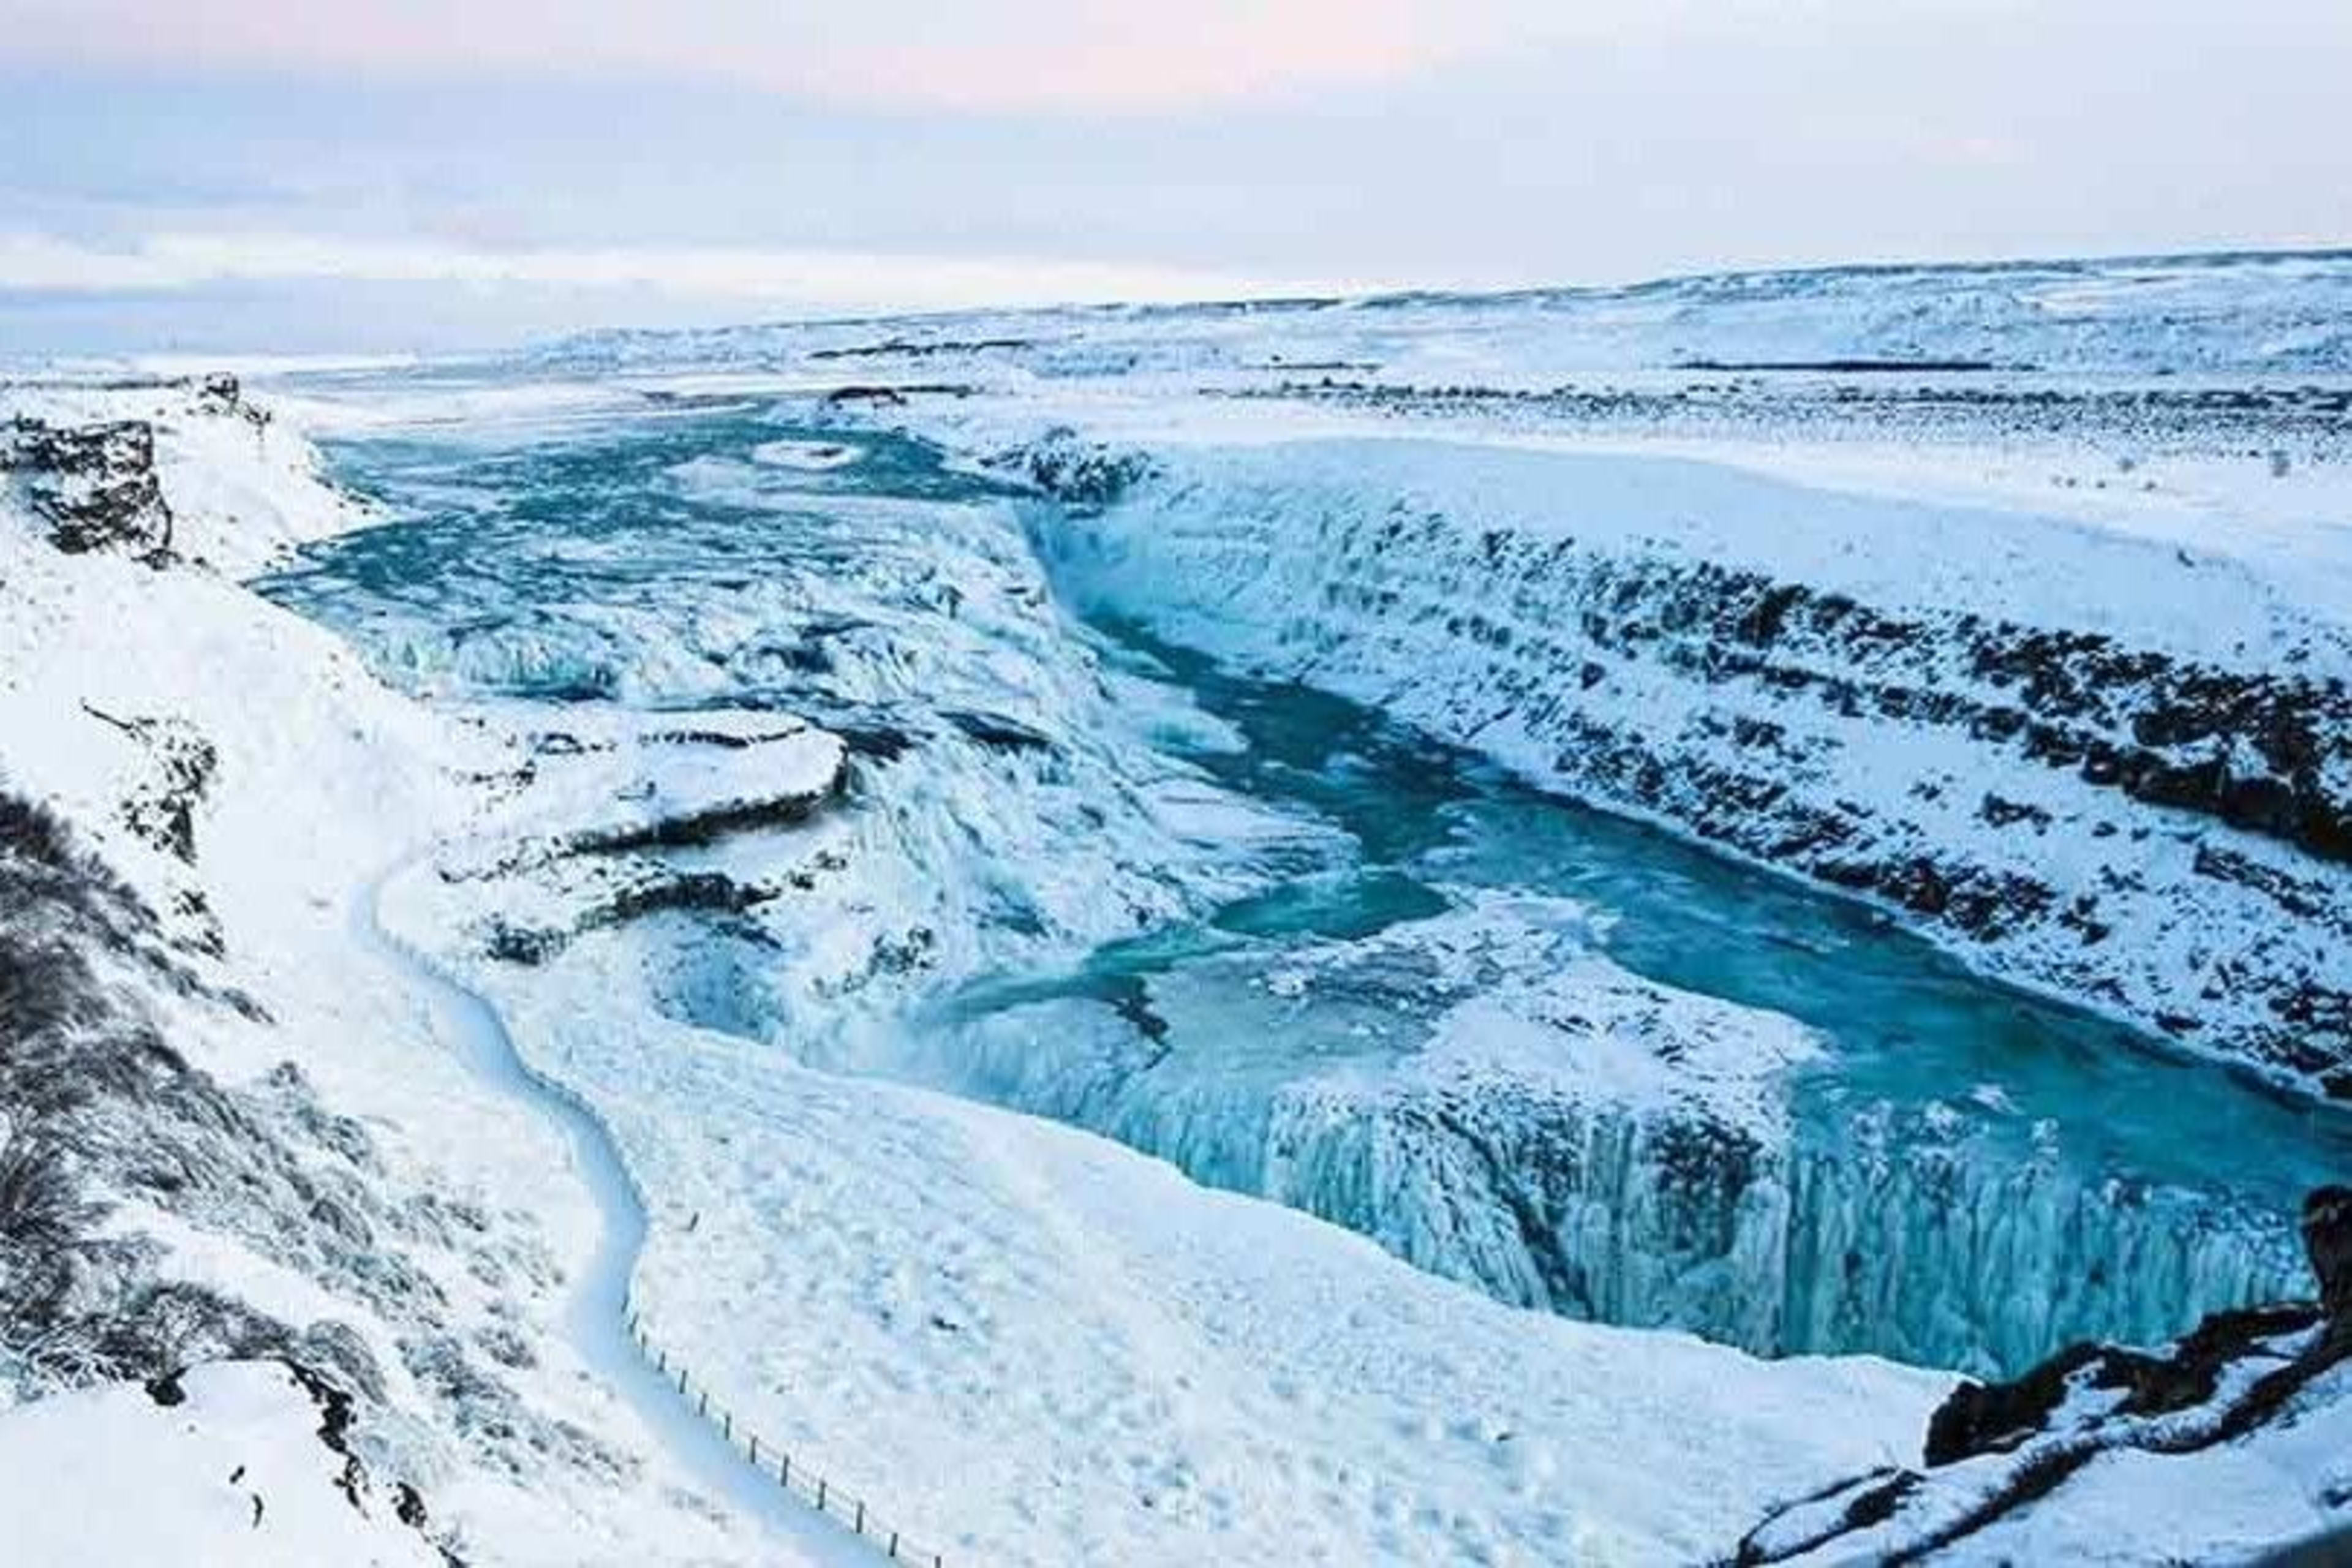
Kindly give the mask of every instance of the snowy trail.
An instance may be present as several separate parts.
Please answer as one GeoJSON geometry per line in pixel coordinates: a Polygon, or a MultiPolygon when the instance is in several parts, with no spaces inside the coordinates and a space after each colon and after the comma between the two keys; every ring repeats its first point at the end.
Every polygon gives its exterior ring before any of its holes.
{"type": "Polygon", "coordinates": [[[403,976],[444,1024],[467,1066],[492,1089],[525,1103],[563,1131],[572,1149],[573,1163],[599,1214],[599,1237],[594,1254],[572,1281],[564,1324],[567,1336],[586,1368],[625,1401],[684,1475],[707,1494],[761,1529],[763,1561],[867,1568],[880,1557],[875,1545],[793,1500],[767,1472],[756,1467],[647,1360],[627,1329],[629,1285],[646,1238],[648,1221],[642,1199],[607,1130],[583,1105],[555,1089],[527,1066],[490,1003],[440,973],[381,923],[380,891],[420,858],[404,859],[363,888],[354,904],[350,929],[358,946],[403,976]]]}

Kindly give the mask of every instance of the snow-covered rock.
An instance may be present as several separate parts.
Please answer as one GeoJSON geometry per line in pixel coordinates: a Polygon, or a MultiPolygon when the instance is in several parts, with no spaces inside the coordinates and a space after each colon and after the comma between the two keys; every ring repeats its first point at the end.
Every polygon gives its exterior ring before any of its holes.
{"type": "Polygon", "coordinates": [[[1783,1505],[1742,1538],[1731,1561],[1740,1564],[1932,1561],[1959,1563],[2253,1561],[2315,1536],[2326,1539],[2311,1561],[2335,1561],[2342,1552],[2352,1498],[2352,1321],[2344,1315],[2352,1192],[2332,1187],[2311,1194],[2304,1224],[2325,1301],[2279,1303],[2213,1314],[2178,1342],[2153,1351],[2090,1343],[2076,1345],[2010,1384],[1963,1384],[1937,1410],[1927,1429],[1922,1466],[1884,1466],[1783,1505]]]}
{"type": "Polygon", "coordinates": [[[448,1560],[429,1534],[430,1504],[406,1484],[385,1485],[347,1449],[344,1396],[307,1369],[281,1362],[211,1363],[147,1384],[105,1384],[0,1413],[0,1509],[12,1560],[59,1568],[113,1568],[143,1563],[250,1564],[257,1568],[312,1568],[327,1563],[379,1568],[442,1568],[448,1560]]]}
{"type": "Polygon", "coordinates": [[[2205,1047],[2321,1083],[2352,1077],[2352,635],[2326,588],[2205,563],[2170,546],[2026,514],[1809,490],[1715,465],[1389,439],[1185,448],[1158,456],[1159,474],[1106,511],[1055,526],[1043,542],[1070,591],[1275,675],[1311,679],[1497,757],[1537,781],[1905,911],[1984,966],[2205,1047]]]}
{"type": "Polygon", "coordinates": [[[248,400],[234,376],[0,383],[0,482],[10,480],[29,510],[68,549],[115,542],[152,554],[162,550],[228,575],[248,575],[298,543],[353,527],[363,516],[354,501],[329,490],[318,478],[316,454],[307,440],[248,400]]]}

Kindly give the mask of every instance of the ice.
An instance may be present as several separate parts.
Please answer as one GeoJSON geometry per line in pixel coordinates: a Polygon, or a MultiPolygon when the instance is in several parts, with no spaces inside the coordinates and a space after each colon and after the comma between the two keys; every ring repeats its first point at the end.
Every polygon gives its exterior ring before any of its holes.
{"type": "MultiPolygon", "coordinates": [[[[1053,515],[897,437],[867,435],[851,481],[747,462],[782,416],[720,410],[699,426],[613,424],[533,435],[513,460],[528,505],[449,487],[431,447],[363,448],[382,482],[454,515],[352,541],[273,586],[353,630],[387,672],[439,689],[566,699],[532,726],[618,750],[537,758],[540,796],[626,796],[636,813],[680,799],[698,752],[631,742],[608,715],[635,705],[749,721],[761,704],[805,711],[852,736],[848,801],[799,848],[760,838],[591,879],[498,884],[496,921],[569,931],[647,877],[719,872],[745,886],[807,885],[719,923],[667,916],[630,936],[632,981],[667,1018],[771,1040],[805,1063],[909,1078],[1103,1131],[1214,1185],[1274,1198],[1364,1233],[1414,1264],[1516,1303],[1616,1322],[1685,1328],[1768,1353],[1865,1349],[1983,1372],[2015,1369],[2081,1333],[2152,1337],[2294,1278],[2287,1212],[2329,1156],[2284,1118],[2254,1171],[2162,1163],[2172,1134],[2124,1120],[2104,1139],[2082,1069],[2062,1056],[2048,1084],[2012,1081],[1985,1022],[2015,1007],[1994,993],[1956,1008],[1949,979],[1891,952],[1885,994],[1853,993],[1864,948],[1806,904],[1774,904],[1731,942],[1702,921],[1658,925],[1658,904],[1701,911],[1754,896],[1655,845],[1578,838],[1554,806],[1462,797],[1464,763],[1402,749],[1357,711],[1237,676],[1223,708],[1177,651],[1104,638],[1055,600],[1132,616],[1279,674],[1305,673],[1511,755],[1512,731],[1469,698],[1563,679],[1524,636],[1501,644],[1450,624],[1463,613],[1531,628],[1573,613],[1539,568],[1570,529],[1543,501],[1560,484],[1585,497],[1578,549],[1684,530],[1695,552],[1716,508],[1762,516],[1772,547],[1858,590],[1887,587],[1834,546],[1864,527],[1939,540],[2028,522],[1815,497],[1730,470],[1397,442],[1185,448],[1136,500],[1097,514],[1053,515]],[[1615,865],[1601,897],[1496,900],[1486,889],[1615,865]],[[542,687],[473,653],[520,627],[548,651],[542,687]],[[684,508],[644,518],[623,474],[644,473],[684,508]],[[2051,1147],[2028,1147],[2018,1124],[2073,1100],[2051,1147]],[[1861,1028],[1836,1017],[1841,986],[1874,1013],[1861,1028]],[[1639,995],[1639,1029],[1602,1005],[1639,995]],[[899,738],[860,756],[860,725],[899,738]]],[[[2020,1050],[2072,1050],[2065,1027],[2041,1022],[2020,1050]]],[[[2099,1095],[2162,1094],[2127,1069],[2099,1095]]],[[[2217,1116],[2256,1114],[2215,1087],[2217,1116]]]]}
{"type": "MultiPolygon", "coordinates": [[[[2342,878],[2236,826],[2137,816],[2103,838],[2090,784],[1872,716],[1719,700],[1669,577],[1746,568],[1936,626],[2013,615],[2237,671],[2341,675],[2347,586],[2325,382],[2346,374],[2341,258],[1811,273],[1512,299],[1047,314],[1034,349],[926,366],[971,392],[904,412],[950,451],[821,405],[868,322],[573,342],[505,363],[308,378],[300,411],[340,430],[334,472],[383,498],[374,528],[309,552],[266,589],[351,638],[369,666],[216,578],[57,557],[12,532],[0,581],[0,764],[69,810],[158,901],[210,896],[236,979],[283,1021],[173,1020],[211,1069],[251,1076],[294,1051],[393,1148],[391,1183],[461,1173],[511,1274],[437,1276],[450,1319],[526,1344],[514,1407],[585,1438],[499,1470],[424,1416],[406,1450],[440,1465],[435,1503],[500,1561],[742,1557],[739,1527],[693,1500],[646,1411],[563,1319],[580,1279],[608,1344],[614,1265],[551,1130],[456,1070],[447,1010],[352,942],[339,915],[389,858],[433,842],[436,859],[388,889],[388,923],[495,1005],[519,1060],[591,1107],[644,1201],[646,1321],[739,1415],[974,1561],[1675,1561],[1716,1555],[1769,1501],[1910,1453],[1949,1376],[1802,1352],[1865,1350],[1989,1373],[2079,1336],[2158,1339],[2201,1310],[2298,1289],[2286,1214],[2347,1145],[2326,1114],[1942,963],[1888,922],[1522,790],[1616,733],[1711,761],[1779,747],[1767,782],[1996,865],[2123,886],[2099,920],[1995,946],[1982,965],[2153,1024],[2218,951],[2341,981],[2324,917],[2342,878]],[[1918,371],[1870,444],[1780,439],[1857,394],[1852,373],[1670,370],[1672,363],[1933,353],[2053,366],[2103,443],[2023,426],[1980,452],[1973,373],[1918,371]],[[79,700],[201,723],[224,763],[192,866],[139,847],[119,826],[141,762],[79,700]],[[2312,376],[2273,410],[2287,467],[2182,435],[2195,377],[2312,376]],[[1583,635],[1602,589],[1676,665],[1583,635]],[[1072,506],[1013,482],[1050,446],[1072,506]],[[1609,420],[1676,402],[1656,439],[1609,420]],[[1762,401],[1771,439],[1720,435],[1762,401]]],[[[307,449],[280,428],[192,425],[156,403],[202,559],[239,573],[362,519],[320,503],[307,449]]],[[[325,1317],[336,1283],[262,1267],[240,1244],[132,1207],[118,1216],[195,1279],[325,1317]]],[[[2250,1542],[2313,1497],[2325,1456],[2280,1449],[2293,1472],[2221,1533],[2250,1542]]],[[[1995,683],[1928,638],[1920,681],[1979,693],[1995,683]]],[[[2162,1484],[2138,1475],[2092,1501],[2117,1521],[2162,1484]]],[[[2223,1025],[2269,1005],[2215,985],[2223,1025]]],[[[2028,1555],[2068,1555],[2064,1530],[2019,1538],[2028,1555]]],[[[116,408],[82,388],[45,408],[116,408]]],[[[37,1407],[0,1435],[39,1441],[37,1407]]]]}
{"type": "Polygon", "coordinates": [[[782,440],[764,443],[753,448],[752,461],[781,468],[812,471],[823,471],[850,466],[865,456],[859,447],[845,442],[782,440]]]}
{"type": "Polygon", "coordinates": [[[1273,1197],[1370,1236],[1409,1261],[1512,1302],[1615,1323],[1685,1328],[1767,1353],[1862,1350],[1988,1374],[2018,1371],[2070,1341],[2099,1333],[2138,1343],[2177,1332],[2204,1310],[2295,1293],[2303,1268],[2279,1217],[2091,1172],[2050,1152],[2019,1160],[2003,1140],[1951,1119],[1881,1104],[1800,1131],[1790,1069],[1822,1065],[1823,1043],[1785,1020],[1649,985],[1548,927],[1514,927],[1492,906],[1296,955],[1268,973],[1263,955],[1234,952],[1148,981],[1118,1002],[1070,996],[1007,1005],[955,1033],[929,1028],[920,1044],[927,1073],[961,1089],[1105,1131],[1216,1185],[1273,1197]],[[1479,983],[1433,978],[1467,948],[1491,960],[1498,937],[1549,949],[1489,969],[1479,983]]]}

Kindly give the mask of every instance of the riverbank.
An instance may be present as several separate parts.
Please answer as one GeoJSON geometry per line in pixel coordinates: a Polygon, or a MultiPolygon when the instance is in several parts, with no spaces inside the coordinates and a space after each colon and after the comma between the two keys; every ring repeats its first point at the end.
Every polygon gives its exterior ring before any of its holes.
{"type": "MultiPolygon", "coordinates": [[[[2325,816],[2239,822],[2263,760],[2225,759],[2211,803],[2010,752],[1969,714],[1888,712],[1889,691],[2021,704],[2028,723],[2108,726],[2168,767],[2203,766],[2165,729],[2208,666],[2235,680],[2313,670],[2326,718],[2332,562],[2300,508],[2332,491],[2326,396],[2245,416],[2300,446],[2244,464],[2170,397],[2152,431],[2154,503],[2092,488],[2125,469],[2058,429],[1916,462],[1843,450],[1837,483],[1805,483],[1823,447],[1629,452],[1553,428],[1574,401],[1296,383],[1296,366],[1212,366],[1174,344],[1155,379],[1104,375],[1124,349],[1073,339],[1001,379],[988,345],[925,358],[971,384],[865,388],[879,424],[849,429],[836,374],[811,363],[554,385],[517,368],[305,384],[413,487],[362,549],[316,551],[269,591],[346,627],[374,666],[427,700],[393,695],[348,648],[205,572],[363,519],[314,484],[307,448],[216,388],[79,389],[11,406],[62,426],[121,417],[155,426],[40,449],[106,481],[26,491],[12,479],[0,770],[56,806],[151,906],[163,965],[128,977],[192,1068],[253,1120],[244,1141],[276,1173],[251,1196],[201,1180],[194,1196],[92,1163],[88,1191],[115,1204],[105,1233],[71,1245],[125,1271],[102,1306],[139,1325],[155,1300],[214,1301],[173,1357],[324,1362],[356,1390],[352,1446],[416,1539],[504,1562],[756,1560],[729,1471],[677,1464],[663,1391],[613,1334],[614,1240],[646,1226],[633,1307],[731,1415],[903,1517],[958,1560],[1699,1561],[1836,1477],[1911,1465],[1948,1378],[1864,1358],[1761,1361],[1673,1332],[1601,1329],[1516,1309],[1087,1134],[907,1084],[843,1074],[890,1058],[895,1008],[935,982],[1108,957],[1042,1028],[1003,1035],[996,1060],[1147,1079],[1171,1049],[1185,1094],[1150,1100],[1166,1153],[1324,1176],[1278,1195],[1380,1201],[1339,1216],[1443,1269],[1455,1227],[1547,1305],[1641,1317],[1624,1280],[1688,1277],[1645,1299],[1718,1301],[1785,1346],[1754,1279],[1870,1279],[1813,1342],[1962,1343],[2043,1288],[2150,1321],[2191,1297],[2160,1249],[2244,1235],[2148,1202],[2131,1176],[2076,1184],[2084,1212],[2135,1220],[2115,1257],[2019,1239],[2080,1230],[2031,1184],[2058,1167],[2051,1119],[2000,1076],[1951,1076],[1918,1100],[1927,1131],[1990,1130],[2015,1168],[1963,1189],[1903,1142],[1857,1144],[1891,1212],[1950,1213],[1947,1233],[1857,1217],[1842,1173],[1772,1163],[1843,1114],[1781,1098],[1787,1079],[1843,1051],[1828,996],[1859,963],[1853,1005],[1903,1012],[1904,966],[1873,967],[1896,910],[1983,966],[2162,1027],[2202,941],[2244,988],[2197,1001],[2189,1046],[2228,1058],[2311,960],[2335,984],[2298,836],[2325,816]],[[1805,847],[1875,863],[1969,857],[1816,926],[1711,934],[1643,908],[1643,884],[1714,898],[1708,874],[1496,798],[1425,802],[1426,758],[1390,772],[1344,714],[1314,758],[1213,710],[1153,657],[1124,657],[1076,623],[1058,593],[1223,652],[1243,709],[1300,683],[1349,692],[1552,788],[1570,787],[1721,850],[1773,858],[1741,837],[1785,802],[1848,824],[1805,847]],[[2024,609],[2168,661],[2142,681],[2154,705],[2045,712],[2080,647],[2008,670],[2024,609]],[[353,941],[346,912],[371,870],[425,844],[430,862],[386,889],[386,925],[487,1005],[454,1017],[353,941]],[[1411,837],[1327,796],[1388,794],[1454,841],[1349,886],[1351,846],[1411,837]],[[1723,1187],[1728,1170],[1761,1223],[1654,1269],[1662,1239],[1689,1238],[1669,1199],[1723,1187]],[[2052,507],[1887,489],[2053,460],[2052,507]],[[609,1148],[550,1123],[462,1064],[468,1052],[591,1109],[609,1148]],[[2100,883],[2095,908],[1996,900],[1990,925],[1945,916],[2011,874],[2100,883]],[[1218,1030],[1328,1054],[1302,1097],[1262,1058],[1216,1079],[1218,1030]],[[1604,1124],[1609,1139],[1524,1138],[1500,1083],[1604,1124]],[[1665,1180],[1604,1193],[1588,1154],[1640,1135],[1665,1180]],[[1497,902],[1478,879],[1572,861],[1584,883],[1497,902]],[[1308,805],[1252,797],[1219,754],[1289,770],[1308,805]],[[2054,563],[2096,566],[2147,594],[2104,595],[2054,563]],[[2257,479],[2243,536],[2200,535],[2257,479]],[[1259,1095],[1278,1093],[1277,1135],[1252,1145],[1259,1095]],[[2083,967],[2037,977],[2062,931],[2083,967]]],[[[2326,1510],[2315,1467],[2264,1493],[2261,1517],[2221,1521],[2232,1548],[2297,1534],[2326,1510]]],[[[2215,1147],[2264,1125],[2229,1093],[2150,1142],[2215,1147]]],[[[11,1362],[25,1393],[161,1367],[11,1362]]],[[[1892,1016],[1865,1100],[1929,1051],[1892,1016]]],[[[2096,1531],[2063,1492],[2022,1521],[2037,1543],[2096,1531]]],[[[2024,1362],[2054,1329],[2037,1310],[2006,1319],[1996,1365],[2024,1362]]],[[[2211,1458],[2157,1465],[2168,1495],[2194,1500],[2211,1458]]],[[[1944,441],[1979,413],[1885,416],[1944,441]]],[[[2292,1054],[2257,1057],[2301,1089],[2326,1073],[2292,1054]]]]}
{"type": "MultiPolygon", "coordinates": [[[[1350,1562],[1432,1551],[1639,1558],[1695,1554],[1802,1479],[1860,1464],[1913,1428],[1948,1379],[1865,1362],[1766,1363],[1683,1338],[1593,1329],[1492,1305],[1300,1215],[1201,1190],[1113,1144],[918,1091],[796,1069],[759,1047],[609,1005],[625,994],[626,945],[588,940],[559,964],[485,983],[524,1054],[551,1065],[600,1107],[651,1202],[639,1309],[738,1407],[855,1485],[896,1480],[911,1529],[986,1561],[1195,1561],[1200,1552],[1350,1562]],[[1678,1479],[1695,1463],[1719,1478],[1702,1502],[1678,1479]]],[[[152,1268],[309,1326],[345,1325],[381,1385],[356,1389],[352,1447],[415,1490],[433,1537],[503,1562],[740,1560],[760,1551],[695,1492],[562,1327],[603,1229],[560,1130],[474,1082],[446,1018],[352,942],[343,911],[368,874],[414,844],[470,830],[530,790],[529,756],[496,731],[436,716],[383,689],[334,642],[193,565],[58,552],[16,516],[7,535],[9,781],[50,801],[160,913],[184,963],[253,999],[253,1015],[163,993],[145,1001],[173,1048],[234,1094],[295,1061],[331,1113],[363,1130],[370,1238],[316,1252],[281,1239],[315,1234],[320,1219],[220,1203],[189,1210],[100,1183],[122,1238],[171,1237],[152,1268]],[[192,731],[215,756],[160,847],[135,831],[159,775],[140,720],[192,731]],[[364,1277],[403,1257],[392,1283],[364,1277]]],[[[165,390],[134,408],[159,423],[210,417],[165,390]]],[[[411,940],[447,942],[463,922],[392,918],[411,940]]],[[[173,1352],[199,1360],[239,1348],[198,1333],[173,1352]]],[[[20,1431],[53,1408],[37,1397],[0,1417],[20,1431]]],[[[20,1396],[71,1377],[25,1369],[20,1396]]],[[[428,875],[403,885],[437,896],[463,885],[428,875]]],[[[692,741],[713,759],[744,747],[692,741]]],[[[479,952],[446,958],[482,973],[479,952]]]]}

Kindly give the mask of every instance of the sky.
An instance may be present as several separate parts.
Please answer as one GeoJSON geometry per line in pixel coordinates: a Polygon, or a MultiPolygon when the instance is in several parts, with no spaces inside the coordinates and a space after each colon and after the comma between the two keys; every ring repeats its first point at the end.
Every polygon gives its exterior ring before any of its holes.
{"type": "Polygon", "coordinates": [[[0,354],[88,350],[393,351],[488,344],[591,325],[665,325],[970,305],[1599,283],[1752,266],[2331,246],[2352,241],[2352,141],[2340,134],[2342,83],[2352,79],[2352,4],[2331,0],[1206,0],[1149,7],[1089,0],[0,0],[0,354]]]}

